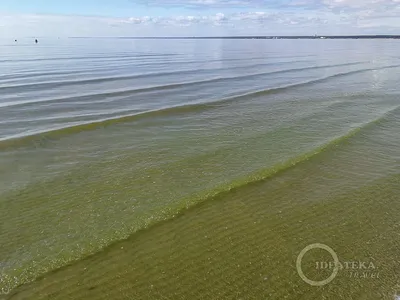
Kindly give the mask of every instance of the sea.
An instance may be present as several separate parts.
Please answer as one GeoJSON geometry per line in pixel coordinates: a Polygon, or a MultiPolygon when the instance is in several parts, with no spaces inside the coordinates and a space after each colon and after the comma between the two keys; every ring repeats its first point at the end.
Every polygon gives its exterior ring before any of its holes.
{"type": "Polygon", "coordinates": [[[397,299],[400,287],[400,43],[390,39],[364,40],[148,39],[120,38],[38,38],[38,43],[27,39],[0,40],[0,299],[235,299],[356,300],[397,299]]]}

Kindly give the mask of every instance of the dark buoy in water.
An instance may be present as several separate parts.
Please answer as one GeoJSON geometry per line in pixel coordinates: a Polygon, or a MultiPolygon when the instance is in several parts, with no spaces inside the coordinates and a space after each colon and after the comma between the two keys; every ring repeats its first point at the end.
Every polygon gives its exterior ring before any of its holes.
{"type": "Polygon", "coordinates": [[[15,39],[15,42],[17,42],[17,39],[15,39]]]}
{"type": "Polygon", "coordinates": [[[39,40],[35,39],[35,43],[38,43],[38,41],[39,40]]]}

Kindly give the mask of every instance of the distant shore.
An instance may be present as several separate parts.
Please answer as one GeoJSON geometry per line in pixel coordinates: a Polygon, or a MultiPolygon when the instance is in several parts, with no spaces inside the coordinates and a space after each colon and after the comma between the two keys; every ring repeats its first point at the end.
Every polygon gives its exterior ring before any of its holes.
{"type": "Polygon", "coordinates": [[[197,37],[193,36],[171,37],[166,36],[164,37],[104,37],[69,37],[72,38],[102,38],[125,39],[400,39],[400,35],[350,35],[346,36],[344,35],[315,35],[313,36],[209,36],[197,37]]]}

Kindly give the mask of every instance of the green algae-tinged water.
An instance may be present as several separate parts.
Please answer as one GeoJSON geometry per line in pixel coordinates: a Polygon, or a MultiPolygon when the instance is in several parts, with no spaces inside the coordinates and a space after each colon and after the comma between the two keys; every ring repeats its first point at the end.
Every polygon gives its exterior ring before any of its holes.
{"type": "MultiPolygon", "coordinates": [[[[13,44],[0,41],[0,299],[381,299],[394,299],[400,292],[400,106],[398,43],[394,40],[292,40],[61,40],[42,40],[37,46],[28,40],[13,44]],[[331,282],[322,286],[311,286],[301,279],[296,268],[296,259],[303,248],[314,243],[326,244],[334,250],[342,264],[352,267],[341,269],[331,282]]],[[[333,258],[324,250],[312,249],[303,257],[302,268],[308,278],[317,281],[328,278],[334,269],[317,268],[317,264],[333,262],[333,258]]]]}

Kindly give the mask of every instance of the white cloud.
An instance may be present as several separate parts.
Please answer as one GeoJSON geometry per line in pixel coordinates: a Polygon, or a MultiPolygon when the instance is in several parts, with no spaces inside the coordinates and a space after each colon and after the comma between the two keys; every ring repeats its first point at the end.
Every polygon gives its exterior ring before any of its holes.
{"type": "Polygon", "coordinates": [[[396,2],[392,0],[324,0],[321,2],[330,7],[335,7],[356,8],[362,8],[369,7],[377,5],[391,5],[396,2]]]}
{"type": "Polygon", "coordinates": [[[334,7],[355,8],[372,6],[377,5],[391,6],[400,3],[400,0],[138,0],[137,2],[151,6],[173,7],[174,6],[184,7],[211,8],[218,8],[222,7],[227,8],[237,7],[246,8],[255,8],[257,7],[267,9],[279,7],[298,6],[319,6],[334,7]]]}
{"type": "MultiPolygon", "coordinates": [[[[194,10],[186,15],[163,17],[151,15],[147,16],[133,16],[129,18],[88,17],[80,16],[38,15],[0,15],[0,37],[43,36],[163,36],[200,35],[204,36],[221,35],[273,35],[296,34],[383,34],[388,33],[393,34],[396,30],[400,31],[400,0],[289,0],[291,5],[284,8],[272,8],[262,9],[267,0],[252,1],[242,0],[233,1],[225,0],[189,0],[185,1],[171,0],[166,0],[162,3],[193,5],[200,5],[204,7],[222,7],[226,5],[239,5],[252,2],[254,7],[259,7],[251,11],[243,9],[241,13],[228,13],[222,8],[210,13],[204,10],[194,10]]],[[[155,5],[162,0],[151,0],[149,4],[155,5]]]]}
{"type": "Polygon", "coordinates": [[[268,2],[265,0],[255,0],[257,1],[251,0],[138,0],[137,2],[145,4],[151,6],[161,6],[166,7],[170,6],[189,7],[197,7],[195,8],[204,7],[225,7],[240,6],[245,7],[257,5],[268,2]]]}

